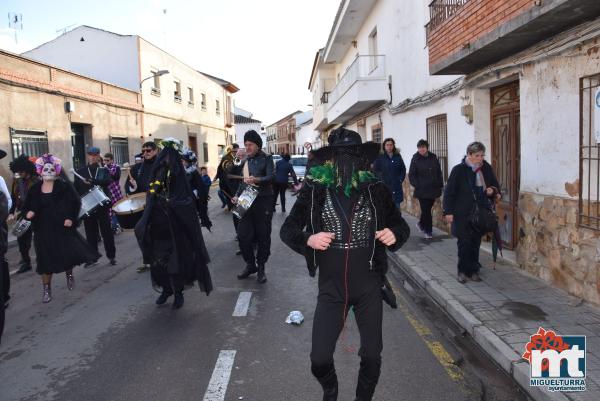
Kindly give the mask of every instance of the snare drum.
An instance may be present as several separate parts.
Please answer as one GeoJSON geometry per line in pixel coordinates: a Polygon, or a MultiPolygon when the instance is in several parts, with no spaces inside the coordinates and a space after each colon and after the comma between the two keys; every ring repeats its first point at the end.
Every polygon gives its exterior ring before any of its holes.
{"type": "Polygon", "coordinates": [[[87,192],[81,199],[82,204],[81,209],[79,213],[79,219],[90,217],[97,209],[110,204],[111,202],[110,198],[103,192],[102,188],[98,186],[95,186],[87,192]]]}
{"type": "Polygon", "coordinates": [[[247,185],[238,198],[237,202],[233,210],[233,214],[241,220],[250,208],[258,195],[258,188],[253,185],[247,185]]]}
{"type": "Polygon", "coordinates": [[[146,192],[128,196],[120,200],[113,205],[112,209],[122,229],[134,229],[136,224],[142,217],[146,202],[146,192]]]}

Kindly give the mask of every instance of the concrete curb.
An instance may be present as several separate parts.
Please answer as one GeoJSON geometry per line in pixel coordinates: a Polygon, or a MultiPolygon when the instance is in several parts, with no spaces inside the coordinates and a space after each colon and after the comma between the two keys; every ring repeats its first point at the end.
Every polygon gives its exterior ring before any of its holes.
{"type": "Polygon", "coordinates": [[[387,253],[392,263],[427,293],[446,313],[456,323],[475,340],[478,345],[508,374],[514,379],[531,398],[537,401],[567,401],[571,399],[561,393],[553,393],[545,391],[540,388],[529,386],[529,366],[513,348],[499,337],[474,315],[463,306],[461,302],[451,295],[441,284],[422,269],[408,256],[398,253],[387,253]]]}

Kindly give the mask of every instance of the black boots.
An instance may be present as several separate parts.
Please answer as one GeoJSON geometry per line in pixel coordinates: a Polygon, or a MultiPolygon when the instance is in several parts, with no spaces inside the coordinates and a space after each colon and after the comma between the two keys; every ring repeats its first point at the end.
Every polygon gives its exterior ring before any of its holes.
{"type": "Polygon", "coordinates": [[[379,379],[381,364],[381,357],[377,358],[361,358],[357,387],[356,388],[356,396],[355,401],[371,401],[377,384],[379,379]]]}
{"type": "Polygon", "coordinates": [[[184,303],[184,299],[183,294],[182,292],[176,292],[175,295],[174,301],[172,305],[172,309],[178,309],[182,307],[184,303]]]}
{"type": "Polygon", "coordinates": [[[160,295],[155,302],[157,305],[161,305],[165,304],[167,300],[173,293],[172,291],[163,289],[162,293],[160,295]]]}
{"type": "Polygon", "coordinates": [[[237,275],[237,278],[241,280],[242,279],[246,279],[251,275],[257,273],[258,269],[257,269],[256,265],[247,264],[245,268],[241,273],[237,275]]]}
{"type": "Polygon", "coordinates": [[[267,278],[265,272],[265,265],[263,264],[259,264],[258,267],[257,282],[261,284],[263,284],[267,282],[267,278]]]}
{"type": "Polygon", "coordinates": [[[338,382],[336,373],[334,368],[332,368],[329,373],[322,377],[317,377],[317,379],[321,385],[323,389],[324,394],[323,395],[323,401],[337,401],[338,397],[338,382]]]}

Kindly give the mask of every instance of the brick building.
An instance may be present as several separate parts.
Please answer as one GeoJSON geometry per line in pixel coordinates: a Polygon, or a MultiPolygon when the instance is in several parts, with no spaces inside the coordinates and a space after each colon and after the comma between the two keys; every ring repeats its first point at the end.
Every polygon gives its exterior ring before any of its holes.
{"type": "Polygon", "coordinates": [[[430,5],[430,21],[426,27],[430,72],[437,75],[464,74],[462,111],[473,120],[474,138],[489,143],[488,156],[502,185],[503,197],[498,209],[503,239],[507,247],[516,251],[516,260],[523,269],[553,284],[594,303],[600,303],[600,153],[600,63],[598,41],[600,37],[600,2],[595,0],[541,1],[511,0],[435,0],[430,5]]]}

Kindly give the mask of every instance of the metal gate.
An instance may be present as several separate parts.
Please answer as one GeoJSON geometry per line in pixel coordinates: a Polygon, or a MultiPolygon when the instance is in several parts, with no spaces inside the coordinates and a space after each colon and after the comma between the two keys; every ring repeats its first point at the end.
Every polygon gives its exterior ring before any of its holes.
{"type": "Polygon", "coordinates": [[[48,137],[47,132],[24,130],[20,130],[12,128],[9,128],[12,152],[13,159],[23,154],[24,154],[30,157],[40,156],[46,153],[49,153],[48,137]]]}
{"type": "Polygon", "coordinates": [[[600,231],[600,122],[600,74],[581,79],[580,84],[580,141],[579,164],[579,207],[578,218],[580,226],[600,231]]]}

